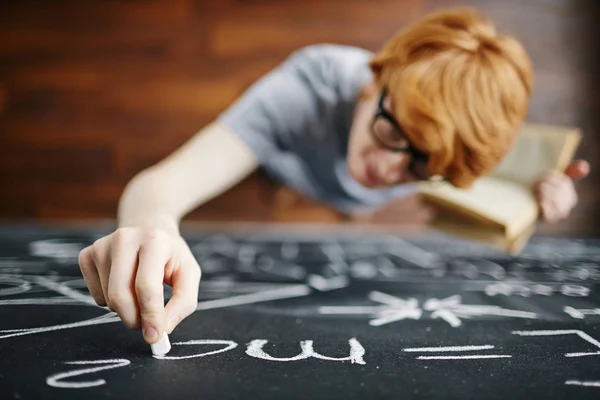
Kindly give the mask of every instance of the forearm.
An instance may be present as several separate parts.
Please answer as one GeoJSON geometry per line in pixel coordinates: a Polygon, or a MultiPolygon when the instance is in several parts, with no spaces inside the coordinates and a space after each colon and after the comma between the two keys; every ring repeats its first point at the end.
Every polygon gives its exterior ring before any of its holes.
{"type": "Polygon", "coordinates": [[[226,191],[256,169],[258,164],[252,152],[227,128],[218,124],[211,124],[196,135],[187,143],[160,163],[139,173],[127,186],[120,201],[118,217],[120,226],[136,226],[162,228],[174,232],[178,232],[179,221],[190,211],[226,191]]]}
{"type": "Polygon", "coordinates": [[[150,170],[145,170],[134,177],[127,185],[120,199],[118,211],[118,227],[138,227],[163,229],[171,233],[179,234],[179,222],[182,216],[180,212],[171,205],[169,205],[169,200],[165,192],[159,190],[160,186],[160,182],[157,176],[150,170]]]}

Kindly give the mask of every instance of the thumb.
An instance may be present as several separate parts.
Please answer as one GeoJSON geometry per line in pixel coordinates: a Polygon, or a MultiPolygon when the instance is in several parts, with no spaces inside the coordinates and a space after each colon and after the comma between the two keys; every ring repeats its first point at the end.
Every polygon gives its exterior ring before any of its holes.
{"type": "Polygon", "coordinates": [[[171,298],[165,307],[166,317],[166,331],[170,334],[179,323],[193,313],[196,309],[198,301],[198,293],[201,274],[199,267],[195,260],[179,268],[174,271],[171,277],[171,282],[166,282],[172,285],[173,289],[171,298]]]}
{"type": "Polygon", "coordinates": [[[589,173],[590,167],[588,162],[584,160],[576,160],[571,162],[564,172],[568,177],[574,180],[579,180],[585,178],[589,173]]]}

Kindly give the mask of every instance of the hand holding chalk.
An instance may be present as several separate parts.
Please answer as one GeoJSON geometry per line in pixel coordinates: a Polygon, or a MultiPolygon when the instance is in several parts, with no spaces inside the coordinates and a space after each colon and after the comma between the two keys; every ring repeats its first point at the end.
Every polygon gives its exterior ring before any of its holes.
{"type": "Polygon", "coordinates": [[[98,305],[105,306],[117,313],[126,327],[130,329],[142,329],[145,340],[160,352],[169,347],[167,335],[185,318],[195,311],[201,272],[198,264],[187,244],[181,236],[158,229],[127,228],[118,229],[113,233],[98,240],[92,245],[82,250],[79,256],[79,262],[82,273],[91,294],[98,305]],[[172,296],[166,307],[164,303],[163,282],[173,287],[172,296]]]}

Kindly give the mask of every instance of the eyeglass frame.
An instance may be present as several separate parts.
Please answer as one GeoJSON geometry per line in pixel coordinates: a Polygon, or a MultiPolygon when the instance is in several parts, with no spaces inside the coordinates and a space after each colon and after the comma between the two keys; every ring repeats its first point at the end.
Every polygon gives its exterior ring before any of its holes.
{"type": "MultiPolygon", "coordinates": [[[[410,142],[405,132],[393,115],[386,110],[383,106],[384,101],[388,91],[387,86],[383,86],[381,94],[378,103],[376,111],[371,121],[370,130],[371,135],[380,146],[392,152],[400,152],[408,154],[411,158],[408,168],[409,172],[420,180],[430,181],[434,179],[434,177],[424,177],[416,171],[415,166],[416,162],[422,162],[427,163],[429,159],[429,155],[416,149],[410,142]],[[393,126],[402,136],[407,143],[407,146],[391,146],[380,138],[375,132],[374,126],[378,118],[383,118],[393,126]]],[[[436,177],[436,181],[440,180],[440,177],[436,177]]]]}

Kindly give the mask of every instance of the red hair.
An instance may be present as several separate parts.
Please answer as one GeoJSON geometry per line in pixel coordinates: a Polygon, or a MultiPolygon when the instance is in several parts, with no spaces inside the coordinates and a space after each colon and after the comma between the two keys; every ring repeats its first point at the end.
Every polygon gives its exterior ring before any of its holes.
{"type": "Polygon", "coordinates": [[[378,86],[387,85],[392,99],[393,111],[406,134],[416,148],[430,155],[428,167],[431,174],[444,176],[456,187],[468,187],[479,177],[491,171],[510,149],[527,112],[532,89],[532,64],[523,47],[515,38],[499,34],[490,20],[473,8],[459,8],[428,15],[394,36],[376,53],[370,64],[378,86]]]}

